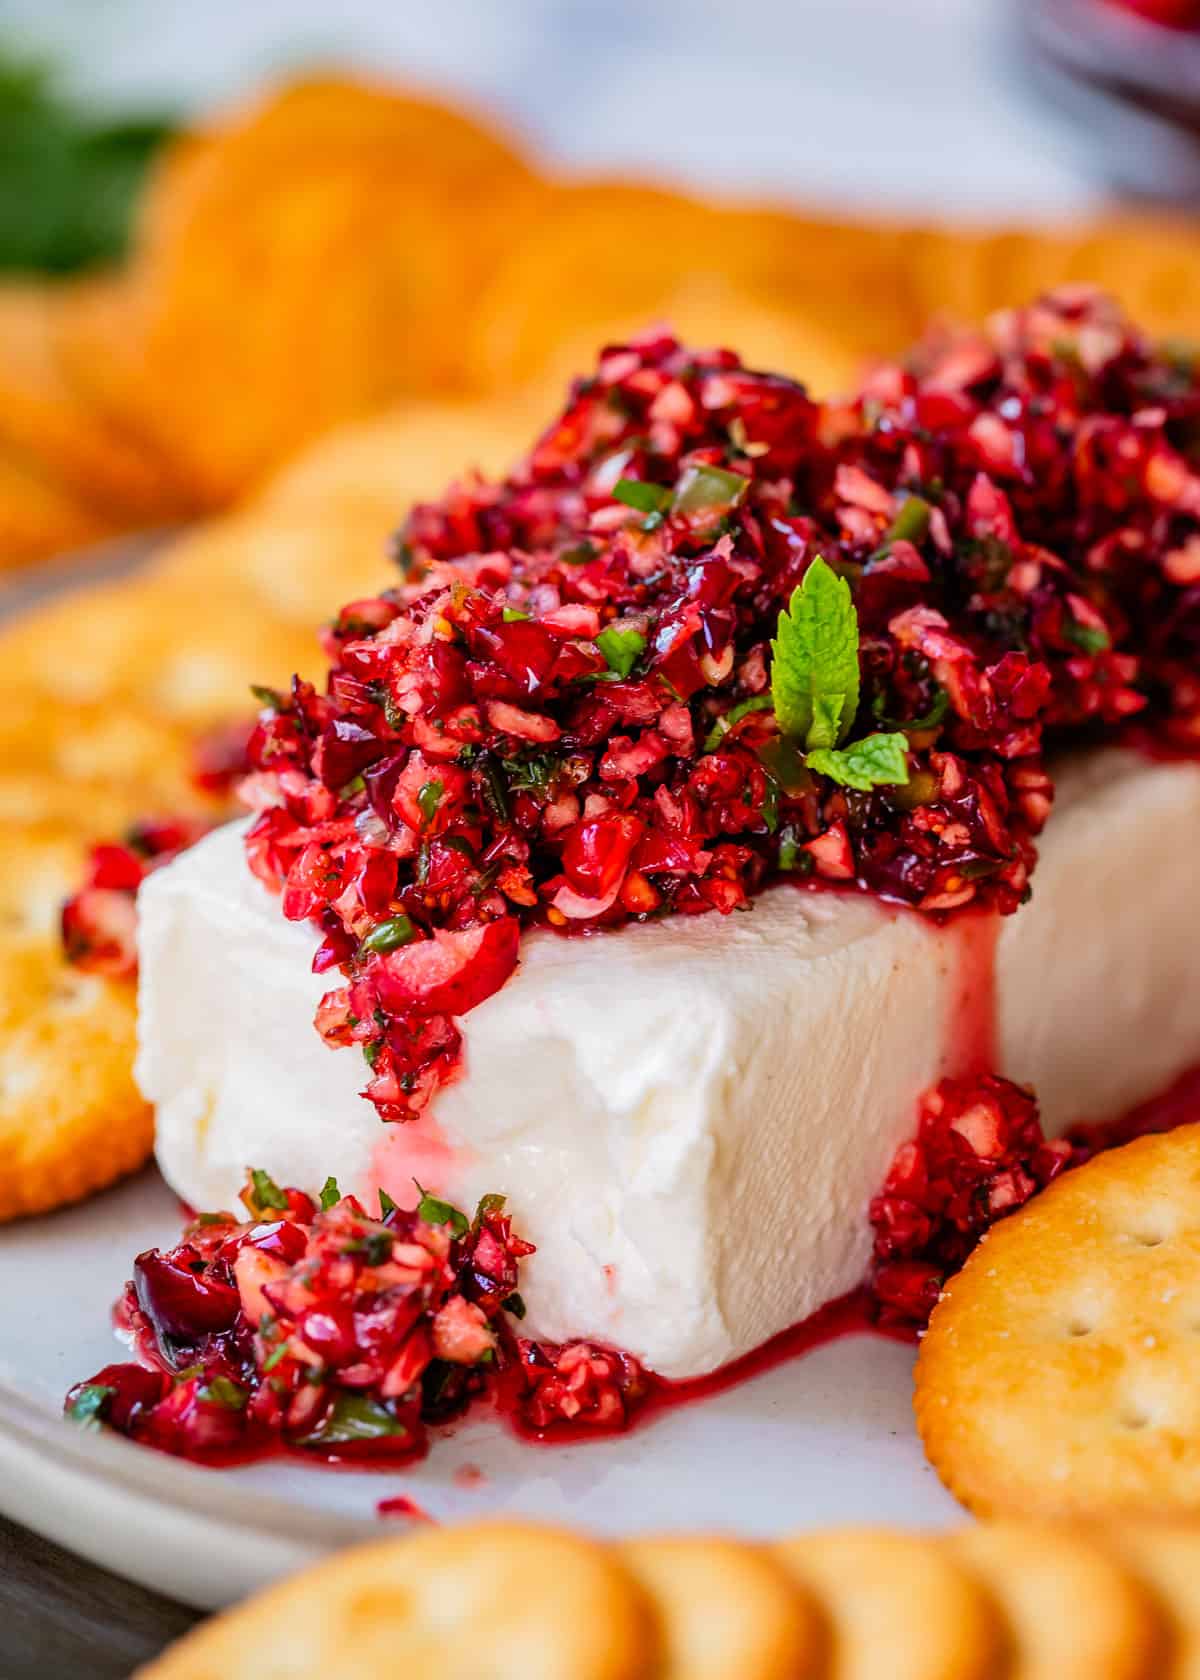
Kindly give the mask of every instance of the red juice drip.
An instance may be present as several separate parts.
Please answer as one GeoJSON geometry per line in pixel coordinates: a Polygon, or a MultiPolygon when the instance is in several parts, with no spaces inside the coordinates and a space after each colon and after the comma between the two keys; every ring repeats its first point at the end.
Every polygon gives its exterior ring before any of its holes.
{"type": "Polygon", "coordinates": [[[398,1495],[378,1500],[376,1508],[379,1517],[400,1518],[415,1522],[432,1523],[436,1521],[433,1517],[412,1499],[404,1495],[398,1495]]]}

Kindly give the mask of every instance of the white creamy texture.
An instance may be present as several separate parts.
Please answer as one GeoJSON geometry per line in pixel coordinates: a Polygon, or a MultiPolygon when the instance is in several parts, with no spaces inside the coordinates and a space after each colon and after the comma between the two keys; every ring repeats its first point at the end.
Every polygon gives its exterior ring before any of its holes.
{"type": "MultiPolygon", "coordinates": [[[[362,1195],[383,1183],[399,1201],[413,1178],[468,1207],[485,1191],[507,1192],[518,1229],[539,1247],[522,1268],[531,1331],[555,1339],[581,1334],[623,1346],[668,1378],[702,1374],[756,1346],[862,1280],[870,1250],[866,1210],[898,1144],[913,1132],[916,1098],[961,1055],[961,989],[978,975],[968,956],[980,924],[969,919],[947,930],[863,898],[775,888],[740,915],[673,919],[580,941],[533,933],[510,983],[465,1019],[466,1073],[417,1125],[383,1126],[359,1094],[367,1073],[357,1050],[327,1050],[310,1024],[317,1000],[338,977],[312,976],[313,929],[289,924],[243,862],[240,827],[221,830],[148,881],[141,896],[141,1017],[137,1079],[158,1110],[158,1158],[169,1183],[196,1207],[234,1206],[247,1164],[264,1167],[282,1182],[317,1188],[329,1173],[362,1195]]],[[[1001,1070],[1038,1086],[1049,1130],[1083,1116],[1102,1120],[1153,1094],[1200,1055],[1200,944],[1195,935],[1200,904],[1200,770],[1108,751],[1083,758],[1061,776],[1056,810],[1042,842],[1033,901],[1001,924],[997,957],[1001,1070]]]]}

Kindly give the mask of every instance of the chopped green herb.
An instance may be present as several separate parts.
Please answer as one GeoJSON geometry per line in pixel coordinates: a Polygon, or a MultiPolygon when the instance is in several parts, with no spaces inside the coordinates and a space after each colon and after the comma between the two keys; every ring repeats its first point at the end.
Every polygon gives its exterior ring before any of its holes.
{"type": "Polygon", "coordinates": [[[455,1238],[460,1237],[468,1231],[470,1223],[465,1214],[451,1204],[430,1194],[414,1179],[417,1188],[421,1197],[417,1210],[418,1217],[426,1223],[433,1225],[449,1225],[455,1238]]]}
{"type": "Polygon", "coordinates": [[[564,550],[557,556],[561,563],[573,565],[583,565],[589,563],[597,555],[597,549],[590,541],[585,540],[564,550]]]}
{"type": "Polygon", "coordinates": [[[714,465],[700,464],[687,467],[681,475],[675,487],[671,512],[688,515],[707,512],[721,517],[739,506],[749,489],[750,481],[745,476],[714,465]]]}
{"type": "Polygon", "coordinates": [[[406,914],[401,913],[382,921],[364,937],[359,946],[359,955],[385,953],[406,945],[415,937],[416,931],[414,924],[406,914]]]}
{"type": "Polygon", "coordinates": [[[515,1291],[503,1300],[502,1305],[503,1309],[519,1320],[523,1320],[526,1316],[527,1310],[526,1305],[520,1293],[515,1291]]]}
{"type": "Polygon", "coordinates": [[[771,709],[774,703],[770,695],[753,696],[738,703],[722,716],[717,718],[704,741],[703,748],[705,752],[713,751],[724,737],[742,718],[753,713],[771,709]]]}
{"type": "Polygon", "coordinates": [[[808,750],[836,747],[852,726],[857,709],[860,685],[857,616],[848,585],[817,555],[779,618],[776,637],[772,642],[771,686],[776,715],[785,734],[803,738],[808,750]]]}
{"type": "Polygon", "coordinates": [[[368,1041],[363,1046],[363,1057],[369,1067],[373,1072],[383,1049],[383,1043],[379,1040],[368,1041]]]}
{"type": "Polygon", "coordinates": [[[276,689],[261,685],[251,684],[250,689],[251,693],[261,706],[278,711],[284,709],[287,703],[282,693],[276,689]]]}
{"type": "Polygon", "coordinates": [[[843,785],[862,791],[885,785],[905,785],[909,778],[907,761],[908,739],[903,732],[873,734],[852,743],[844,749],[820,748],[808,753],[806,763],[809,768],[843,785]]]}
{"type": "Polygon", "coordinates": [[[283,1192],[267,1172],[260,1169],[250,1169],[254,1200],[257,1207],[287,1211],[289,1205],[283,1192]]]}
{"type": "Polygon", "coordinates": [[[637,480],[620,478],[612,491],[613,498],[644,514],[666,511],[671,504],[673,492],[669,488],[637,480]]]}
{"type": "Polygon", "coordinates": [[[336,1178],[330,1174],[326,1180],[320,1192],[319,1200],[322,1211],[327,1211],[341,1199],[341,1192],[336,1178]]]}
{"type": "Polygon", "coordinates": [[[616,624],[606,627],[596,638],[596,645],[604,657],[610,669],[623,679],[628,676],[646,647],[646,638],[642,631],[631,627],[623,629],[616,624]]]}
{"type": "Polygon", "coordinates": [[[900,540],[919,543],[927,534],[933,509],[925,499],[917,495],[909,495],[901,504],[885,536],[885,544],[900,540]]]}
{"type": "Polygon", "coordinates": [[[408,1433],[405,1425],[389,1411],[384,1403],[365,1394],[340,1393],[334,1399],[331,1406],[317,1426],[303,1440],[302,1444],[318,1444],[323,1445],[404,1436],[408,1433]]]}
{"type": "Polygon", "coordinates": [[[247,1398],[247,1392],[225,1375],[217,1375],[197,1391],[197,1398],[205,1402],[217,1405],[226,1410],[240,1410],[244,1408],[247,1398]]]}
{"type": "Polygon", "coordinates": [[[528,620],[531,616],[528,612],[509,606],[505,606],[502,611],[502,621],[506,623],[528,620]]]}
{"type": "Polygon", "coordinates": [[[945,689],[939,689],[928,712],[918,718],[905,721],[892,719],[886,716],[883,695],[876,696],[872,709],[878,722],[892,729],[902,730],[906,735],[918,734],[934,729],[940,725],[948,709],[949,697],[945,689]]]}
{"type": "Polygon", "coordinates": [[[1106,629],[1084,624],[1073,618],[1063,618],[1063,632],[1070,641],[1087,653],[1094,654],[1106,651],[1111,647],[1111,641],[1106,629]]]}
{"type": "Polygon", "coordinates": [[[423,785],[417,794],[417,803],[426,826],[431,823],[436,812],[444,791],[443,781],[435,779],[423,785]]]}
{"type": "Polygon", "coordinates": [[[376,1231],[371,1232],[360,1238],[354,1238],[343,1245],[341,1252],[348,1254],[361,1254],[369,1268],[383,1265],[391,1258],[394,1239],[390,1232],[376,1231]]]}
{"type": "Polygon", "coordinates": [[[378,1195],[381,1217],[385,1217],[389,1214],[397,1211],[397,1205],[384,1188],[380,1187],[378,1195]]]}
{"type": "Polygon", "coordinates": [[[288,1354],[288,1342],[286,1338],[274,1348],[263,1362],[261,1368],[264,1374],[268,1373],[276,1368],[288,1354]]]}
{"type": "Polygon", "coordinates": [[[496,1215],[502,1212],[506,1204],[506,1196],[494,1193],[488,1193],[482,1196],[477,1206],[471,1226],[472,1230],[477,1230],[486,1218],[496,1215]]]}
{"type": "Polygon", "coordinates": [[[782,792],[790,797],[795,797],[811,792],[814,787],[813,779],[805,767],[802,755],[794,741],[782,736],[776,736],[763,743],[757,754],[765,769],[782,792]]]}
{"type": "Polygon", "coordinates": [[[72,1398],[65,1412],[72,1421],[87,1427],[99,1427],[108,1401],[116,1392],[115,1386],[91,1383],[83,1385],[72,1398]]]}

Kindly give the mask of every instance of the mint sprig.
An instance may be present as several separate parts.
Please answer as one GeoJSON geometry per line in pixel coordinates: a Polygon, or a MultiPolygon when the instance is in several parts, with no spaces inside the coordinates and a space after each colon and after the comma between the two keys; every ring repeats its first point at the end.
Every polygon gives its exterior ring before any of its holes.
{"type": "Polygon", "coordinates": [[[840,784],[864,792],[883,785],[906,785],[909,779],[907,760],[908,740],[904,732],[870,734],[843,749],[819,748],[807,753],[805,760],[806,766],[840,784]]]}
{"type": "Polygon", "coordinates": [[[646,647],[646,638],[642,631],[633,627],[623,628],[611,624],[596,636],[596,645],[605,659],[610,671],[616,674],[619,679],[627,678],[646,647]]]}
{"type": "Polygon", "coordinates": [[[819,555],[814,560],[780,616],[772,649],[771,687],[776,716],[783,734],[802,738],[809,751],[836,748],[851,728],[858,706],[860,684],[858,622],[849,587],[819,555]]]}

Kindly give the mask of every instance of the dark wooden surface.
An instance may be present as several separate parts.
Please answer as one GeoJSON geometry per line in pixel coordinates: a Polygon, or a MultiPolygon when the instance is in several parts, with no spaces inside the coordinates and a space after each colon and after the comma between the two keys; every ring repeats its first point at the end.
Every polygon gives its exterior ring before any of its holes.
{"type": "Polygon", "coordinates": [[[158,1653],[198,1618],[194,1611],[97,1568],[0,1517],[0,1677],[4,1680],[125,1680],[137,1666],[158,1653]]]}

